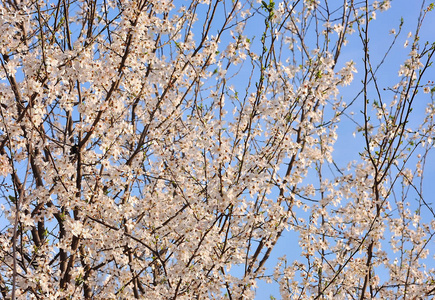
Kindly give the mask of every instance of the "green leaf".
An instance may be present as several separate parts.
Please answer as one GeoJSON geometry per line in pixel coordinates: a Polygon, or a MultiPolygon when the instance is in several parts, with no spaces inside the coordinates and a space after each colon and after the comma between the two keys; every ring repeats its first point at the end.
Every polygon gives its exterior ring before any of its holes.
{"type": "Polygon", "coordinates": [[[9,195],[8,197],[11,202],[16,203],[16,198],[13,196],[9,195]]]}

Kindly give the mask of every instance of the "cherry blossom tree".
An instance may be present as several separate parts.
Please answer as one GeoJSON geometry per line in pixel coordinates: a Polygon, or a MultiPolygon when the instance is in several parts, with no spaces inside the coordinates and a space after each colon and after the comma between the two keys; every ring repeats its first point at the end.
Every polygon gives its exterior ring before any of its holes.
{"type": "Polygon", "coordinates": [[[378,16],[389,14],[390,1],[318,0],[271,1],[233,0],[172,1],[168,0],[62,0],[56,1],[2,0],[0,6],[0,200],[0,292],[4,299],[254,299],[260,280],[278,285],[282,299],[430,299],[435,293],[434,245],[435,216],[424,178],[432,166],[434,134],[433,69],[434,41],[425,41],[421,36],[434,5],[415,0],[421,8],[418,20],[391,20],[393,28],[384,28],[383,45],[371,43],[378,16]],[[276,260],[273,253],[285,239],[292,249],[276,260]],[[407,55],[392,69],[389,57],[405,49],[407,55]],[[349,131],[355,133],[347,145],[339,141],[349,131]],[[401,29],[409,21],[414,27],[409,35],[401,29]]]}

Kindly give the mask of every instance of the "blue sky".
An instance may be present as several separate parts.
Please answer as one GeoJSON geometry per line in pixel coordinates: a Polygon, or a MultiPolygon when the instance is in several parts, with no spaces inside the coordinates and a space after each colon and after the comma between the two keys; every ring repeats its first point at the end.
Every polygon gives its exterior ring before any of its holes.
{"type": "MultiPolygon", "coordinates": [[[[378,82],[382,88],[394,85],[399,80],[398,73],[399,67],[407,59],[411,47],[404,47],[406,40],[412,41],[407,37],[409,32],[414,33],[416,29],[422,1],[393,0],[390,8],[387,12],[377,13],[376,18],[369,26],[369,49],[372,62],[378,63],[382,60],[395,36],[389,32],[393,29],[398,32],[402,17],[404,22],[396,43],[377,75],[378,82]]],[[[334,152],[334,157],[339,167],[345,167],[348,162],[359,159],[359,153],[364,145],[361,136],[352,136],[356,129],[356,124],[343,116],[342,120],[346,126],[339,125],[338,136],[334,152]]],[[[338,64],[353,60],[359,73],[355,75],[353,83],[349,86],[341,88],[341,95],[348,104],[362,88],[361,82],[363,74],[363,45],[356,32],[349,39],[348,45],[343,48],[338,64]]],[[[280,257],[285,255],[289,258],[299,259],[298,233],[286,231],[277,244],[267,265],[274,266],[280,257]]],[[[272,296],[281,300],[278,284],[274,283],[268,284],[263,281],[259,281],[256,291],[256,300],[268,299],[272,296]]],[[[435,195],[435,187],[429,183],[435,179],[435,155],[430,153],[425,172],[425,195],[435,195]]],[[[435,42],[435,19],[433,13],[429,13],[420,32],[420,41],[435,42]]],[[[421,94],[414,108],[414,116],[419,122],[423,115],[427,103],[432,100],[430,94],[421,94]]],[[[357,120],[361,107],[361,97],[359,97],[354,106],[347,113],[353,112],[357,120]]],[[[432,254],[427,261],[428,266],[435,267],[432,258],[435,249],[434,242],[429,248],[432,254]]],[[[426,73],[428,80],[435,80],[435,73],[433,69],[426,73]]],[[[422,216],[430,219],[431,215],[427,214],[422,216]]],[[[432,197],[427,197],[429,201],[435,202],[432,197]]],[[[426,7],[431,2],[426,1],[426,7]]],[[[410,197],[416,197],[411,192],[410,197]]],[[[391,256],[394,260],[394,255],[391,251],[391,256]]],[[[384,98],[388,99],[387,93],[384,98]]]]}
{"type": "MultiPolygon", "coordinates": [[[[398,69],[406,59],[411,47],[403,47],[409,32],[414,32],[420,11],[420,1],[394,0],[391,4],[391,9],[383,13],[378,13],[375,20],[370,25],[370,55],[373,62],[380,62],[394,37],[389,33],[392,28],[398,31],[402,16],[404,23],[401,33],[397,39],[397,42],[377,76],[381,88],[390,86],[398,82],[398,69]]],[[[356,125],[344,115],[338,133],[338,138],[335,148],[334,156],[339,167],[345,167],[349,161],[358,160],[358,153],[364,145],[360,136],[354,137],[353,133],[356,129],[356,125]]],[[[350,86],[341,88],[341,96],[349,103],[353,100],[357,93],[362,87],[360,81],[363,75],[362,67],[363,45],[356,32],[349,39],[349,43],[343,50],[338,65],[342,66],[346,61],[353,60],[356,64],[356,68],[360,71],[355,76],[354,82],[350,86]]],[[[299,259],[298,233],[286,231],[273,251],[267,266],[272,267],[276,264],[278,257],[285,255],[289,258],[299,259]]],[[[280,299],[277,283],[268,284],[259,280],[256,299],[267,299],[271,296],[280,299]]],[[[432,13],[428,15],[420,33],[421,41],[435,41],[433,29],[435,25],[435,18],[432,13]]],[[[427,102],[431,100],[429,94],[421,94],[421,101],[416,103],[414,115],[417,121],[423,113],[427,102]]],[[[426,169],[426,183],[435,179],[435,170],[434,157],[432,153],[426,169]]],[[[265,24],[261,21],[257,26],[247,30],[248,37],[256,36],[259,40],[265,24]]],[[[351,110],[355,113],[355,119],[360,121],[362,116],[358,116],[361,106],[359,97],[351,110]]],[[[435,194],[435,188],[426,184],[426,195],[435,194]]],[[[237,81],[236,89],[245,90],[244,81],[237,81]]],[[[426,78],[435,79],[435,72],[431,70],[426,78]]],[[[221,47],[225,49],[225,39],[222,40],[221,47]]],[[[314,177],[306,180],[314,182],[314,177]]],[[[434,251],[435,247],[432,245],[430,250],[434,251]]],[[[237,274],[237,267],[232,271],[237,274]]],[[[386,92],[385,97],[389,97],[386,92]]]]}

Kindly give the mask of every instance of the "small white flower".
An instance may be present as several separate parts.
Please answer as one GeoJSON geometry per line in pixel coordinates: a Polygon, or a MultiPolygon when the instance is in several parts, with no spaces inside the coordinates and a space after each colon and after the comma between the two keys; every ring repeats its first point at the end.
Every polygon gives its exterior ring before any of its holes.
{"type": "Polygon", "coordinates": [[[6,177],[6,176],[12,172],[12,169],[10,165],[6,156],[4,155],[0,155],[0,176],[6,177]]]}
{"type": "Polygon", "coordinates": [[[381,11],[385,11],[389,9],[390,7],[391,9],[391,4],[389,0],[385,0],[381,6],[380,9],[381,11]]]}
{"type": "Polygon", "coordinates": [[[378,9],[379,5],[379,2],[378,1],[374,1],[372,5],[373,7],[373,9],[378,9]]]}

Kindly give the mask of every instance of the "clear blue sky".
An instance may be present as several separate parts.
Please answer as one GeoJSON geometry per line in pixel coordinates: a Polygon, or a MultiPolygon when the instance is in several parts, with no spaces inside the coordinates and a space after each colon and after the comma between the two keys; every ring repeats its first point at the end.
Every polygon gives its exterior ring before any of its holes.
{"type": "MultiPolygon", "coordinates": [[[[421,1],[395,0],[391,2],[391,8],[387,11],[382,13],[378,12],[376,16],[376,20],[370,23],[369,43],[370,56],[373,62],[380,62],[393,39],[393,35],[389,34],[391,29],[398,31],[402,16],[404,21],[401,33],[397,39],[397,43],[389,55],[381,70],[377,75],[378,82],[381,88],[390,86],[398,82],[398,71],[400,66],[407,58],[410,48],[403,47],[409,32],[415,32],[421,6],[421,1]]],[[[333,156],[340,167],[345,167],[350,161],[359,159],[358,153],[362,148],[361,143],[363,139],[352,136],[357,126],[344,117],[342,119],[347,125],[343,126],[339,125],[338,138],[333,156]]],[[[355,97],[357,92],[362,88],[361,80],[363,75],[363,46],[358,36],[355,32],[349,39],[349,43],[342,51],[339,64],[349,60],[354,61],[359,72],[350,86],[343,88],[341,94],[348,103],[355,97]]],[[[285,255],[289,258],[293,257],[302,261],[299,256],[297,233],[287,231],[277,244],[268,263],[269,268],[275,265],[278,257],[285,255]]],[[[257,290],[256,299],[260,300],[267,299],[271,296],[281,300],[278,283],[267,284],[263,281],[259,281],[257,290]]],[[[425,195],[435,195],[434,185],[429,183],[435,179],[435,155],[431,153],[425,171],[425,195]]],[[[435,42],[435,15],[429,13],[420,32],[420,41],[435,42]]],[[[423,116],[426,105],[431,97],[427,94],[421,94],[422,100],[416,103],[414,114],[417,120],[419,114],[423,116]]],[[[435,250],[435,244],[430,245],[431,254],[426,262],[428,266],[435,267],[433,257],[435,250]]],[[[357,118],[361,105],[357,103],[352,110],[357,118]]],[[[428,72],[427,78],[435,81],[435,73],[433,69],[428,72]]],[[[435,196],[428,197],[429,202],[435,202],[435,196]]],[[[426,1],[426,7],[431,2],[426,1]]],[[[357,102],[361,103],[361,97],[357,102]]],[[[425,216],[431,218],[430,214],[425,216]]]]}
{"type": "MultiPolygon", "coordinates": [[[[375,20],[370,24],[370,54],[373,61],[380,61],[394,37],[388,33],[392,29],[398,30],[401,18],[404,17],[404,24],[396,45],[382,69],[378,74],[378,79],[382,89],[398,81],[398,68],[407,58],[410,48],[404,48],[403,45],[407,39],[407,35],[410,31],[414,32],[420,9],[421,1],[393,0],[391,4],[391,9],[383,13],[378,13],[375,20]]],[[[358,152],[361,148],[361,139],[354,138],[352,134],[355,130],[355,124],[343,117],[344,126],[338,131],[338,138],[335,149],[334,156],[338,165],[343,168],[350,161],[358,158],[358,152]]],[[[344,64],[345,61],[352,60],[356,62],[356,66],[359,71],[350,87],[342,88],[342,95],[349,103],[355,96],[356,92],[363,88],[360,82],[363,71],[359,69],[363,66],[362,57],[362,44],[356,32],[349,40],[349,44],[343,49],[339,64],[344,64]]],[[[299,259],[298,233],[286,231],[277,244],[267,265],[273,268],[276,264],[278,257],[285,255],[289,258],[299,259]]],[[[270,295],[280,300],[278,283],[267,284],[259,280],[256,300],[270,299],[270,295]]],[[[420,33],[421,41],[435,42],[435,16],[432,12],[428,17],[420,33]]],[[[432,160],[428,162],[426,170],[426,182],[435,179],[435,158],[432,153],[432,160]]],[[[429,97],[426,93],[421,100],[415,107],[416,115],[423,112],[429,97]]],[[[262,21],[258,28],[254,28],[249,31],[259,39],[264,26],[262,21]]],[[[426,195],[435,194],[435,186],[426,185],[426,195]]],[[[353,110],[356,116],[359,112],[360,106],[357,102],[353,110]]],[[[435,80],[435,74],[432,69],[429,78],[435,80]]],[[[243,81],[237,89],[244,90],[243,81]]],[[[0,224],[4,224],[2,219],[0,215],[0,224]]],[[[430,250],[435,251],[433,244],[430,250]]],[[[274,270],[269,269],[268,275],[274,270]]],[[[343,2],[338,0],[330,2],[343,2]]],[[[237,273],[237,267],[233,272],[237,273]]],[[[430,261],[431,265],[435,263],[430,261]]]]}

